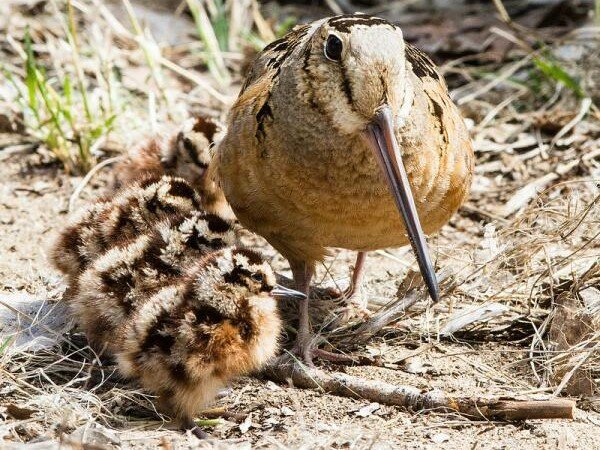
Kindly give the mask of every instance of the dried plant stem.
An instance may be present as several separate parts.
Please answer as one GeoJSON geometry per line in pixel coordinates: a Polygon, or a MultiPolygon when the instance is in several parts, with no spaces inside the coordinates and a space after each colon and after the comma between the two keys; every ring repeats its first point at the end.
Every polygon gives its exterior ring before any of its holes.
{"type": "Polygon", "coordinates": [[[165,83],[160,72],[160,66],[156,61],[156,54],[160,55],[160,51],[157,46],[151,38],[146,36],[137,18],[133,8],[129,0],[122,0],[125,7],[135,34],[135,38],[143,52],[146,62],[150,70],[151,75],[160,94],[169,112],[172,110],[171,102],[168,95],[167,95],[165,83]]]}
{"type": "Polygon", "coordinates": [[[124,156],[121,155],[107,159],[96,165],[87,173],[81,182],[76,188],[71,196],[70,195],[68,206],[68,211],[71,212],[73,211],[75,202],[79,197],[84,188],[95,175],[97,173],[103,168],[109,165],[123,160],[124,156]]]}
{"type": "Polygon", "coordinates": [[[84,80],[84,74],[80,59],[79,45],[76,26],[72,4],[70,0],[67,0],[67,18],[68,22],[67,27],[67,37],[73,52],[73,62],[78,85],[81,93],[84,110],[88,120],[92,121],[92,116],[87,95],[87,91],[84,80]]]}
{"type": "Polygon", "coordinates": [[[229,98],[216,90],[206,81],[191,71],[184,68],[163,57],[159,57],[158,60],[164,67],[195,83],[203,89],[214,98],[223,104],[228,105],[232,103],[234,99],[233,98],[229,98]]]}
{"type": "Polygon", "coordinates": [[[456,412],[473,420],[505,420],[509,421],[535,419],[572,419],[576,403],[568,399],[522,400],[492,397],[487,398],[451,396],[439,390],[423,392],[419,389],[411,386],[399,386],[380,381],[368,380],[341,373],[327,373],[319,369],[307,367],[292,359],[271,365],[266,371],[267,376],[276,381],[285,383],[291,381],[295,387],[320,390],[335,395],[353,398],[361,398],[373,402],[402,407],[415,411],[456,412]]]}
{"type": "Polygon", "coordinates": [[[494,4],[496,7],[503,21],[507,23],[509,25],[512,21],[508,13],[501,0],[493,0],[494,4]]]}

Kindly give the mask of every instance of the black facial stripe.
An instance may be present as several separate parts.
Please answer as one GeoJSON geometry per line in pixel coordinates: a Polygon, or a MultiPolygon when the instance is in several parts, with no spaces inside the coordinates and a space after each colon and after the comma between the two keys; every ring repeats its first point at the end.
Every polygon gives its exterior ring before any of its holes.
{"type": "Polygon", "coordinates": [[[252,273],[250,271],[243,268],[237,265],[232,271],[224,274],[223,276],[225,282],[236,285],[245,287],[249,287],[246,281],[247,279],[251,278],[252,273]]]}
{"type": "Polygon", "coordinates": [[[350,83],[346,67],[341,60],[340,64],[343,90],[351,109],[354,110],[354,105],[353,98],[352,87],[350,83]]]}
{"type": "Polygon", "coordinates": [[[268,284],[266,280],[266,279],[263,278],[261,285],[260,291],[263,292],[270,292],[273,290],[273,286],[268,284]]]}
{"type": "Polygon", "coordinates": [[[340,32],[347,33],[351,32],[351,27],[358,25],[371,26],[377,26],[386,25],[394,28],[394,25],[387,21],[381,18],[364,15],[346,15],[335,17],[328,22],[328,25],[332,28],[340,32]]]}
{"type": "MultiPolygon", "coordinates": [[[[305,46],[303,56],[303,70],[306,75],[310,77],[310,59],[312,52],[312,47],[309,41],[308,45],[305,46]]],[[[320,112],[321,114],[325,114],[320,107],[318,103],[315,98],[313,91],[309,91],[309,103],[311,107],[315,110],[320,112]]]]}
{"type": "Polygon", "coordinates": [[[187,153],[190,158],[194,164],[202,168],[206,168],[208,165],[202,162],[198,159],[197,149],[189,137],[183,137],[182,142],[183,142],[183,146],[187,153]]]}

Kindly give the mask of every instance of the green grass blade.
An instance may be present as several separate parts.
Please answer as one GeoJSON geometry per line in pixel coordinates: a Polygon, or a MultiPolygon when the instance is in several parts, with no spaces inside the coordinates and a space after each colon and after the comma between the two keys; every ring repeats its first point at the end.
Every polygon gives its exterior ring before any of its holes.
{"type": "Polygon", "coordinates": [[[67,0],[67,11],[68,27],[67,38],[73,53],[73,58],[79,91],[81,96],[84,109],[88,121],[92,121],[93,119],[87,96],[87,91],[84,84],[84,77],[83,70],[80,63],[79,52],[78,38],[73,9],[71,0],[67,0]]]}
{"type": "Polygon", "coordinates": [[[37,110],[38,106],[36,91],[36,75],[35,73],[37,69],[32,47],[31,38],[29,31],[29,29],[26,29],[25,38],[25,48],[27,57],[26,60],[26,71],[25,84],[27,88],[29,107],[33,110],[37,110]]]}
{"type": "Polygon", "coordinates": [[[559,82],[572,91],[580,98],[584,96],[583,90],[577,81],[569,74],[555,61],[549,57],[538,57],[533,59],[535,66],[547,77],[557,82],[559,82]]]}
{"type": "Polygon", "coordinates": [[[287,16],[276,28],[275,33],[277,38],[281,38],[296,25],[298,21],[296,17],[291,16],[287,16]]]}
{"type": "Polygon", "coordinates": [[[215,32],[214,25],[210,20],[206,11],[202,4],[195,0],[187,0],[188,6],[192,14],[195,23],[198,36],[203,44],[207,54],[205,58],[206,63],[211,73],[221,85],[229,83],[229,74],[222,57],[220,45],[215,32]]]}
{"type": "Polygon", "coordinates": [[[221,51],[229,51],[229,22],[225,5],[221,0],[215,0],[215,4],[217,8],[217,13],[212,19],[213,26],[214,32],[218,42],[221,51]]]}
{"type": "Polygon", "coordinates": [[[4,342],[0,345],[0,355],[3,354],[10,344],[12,340],[12,337],[7,337],[4,342]]]}
{"type": "Polygon", "coordinates": [[[203,427],[214,427],[218,426],[221,422],[217,419],[196,419],[195,422],[198,426],[203,427]]]}

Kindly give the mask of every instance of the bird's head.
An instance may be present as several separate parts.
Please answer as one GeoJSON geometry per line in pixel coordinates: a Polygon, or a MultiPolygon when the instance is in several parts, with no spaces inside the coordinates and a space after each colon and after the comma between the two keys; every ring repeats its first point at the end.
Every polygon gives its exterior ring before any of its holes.
{"type": "Polygon", "coordinates": [[[240,248],[226,248],[210,254],[199,277],[196,282],[199,294],[204,297],[206,294],[235,299],[237,303],[244,302],[251,298],[260,297],[271,297],[288,296],[304,298],[304,294],[282,286],[277,283],[275,275],[271,267],[258,252],[252,250],[240,248]]]}
{"type": "Polygon", "coordinates": [[[413,90],[408,76],[403,36],[400,29],[386,20],[361,14],[332,17],[320,23],[319,27],[314,31],[304,51],[303,70],[301,81],[304,85],[301,90],[310,102],[326,115],[329,123],[340,133],[351,135],[359,133],[365,130],[380,108],[389,108],[394,121],[400,125],[405,118],[412,101],[413,90]]]}
{"type": "MultiPolygon", "coordinates": [[[[267,339],[263,349],[257,353],[259,359],[265,359],[272,353],[279,334],[280,326],[276,297],[281,296],[305,296],[296,291],[284,288],[277,284],[275,275],[271,267],[260,254],[252,250],[236,248],[225,248],[209,254],[193,275],[191,289],[201,308],[202,321],[224,326],[226,322],[235,327],[241,339],[246,342],[270,336],[271,340],[267,339]]],[[[228,340],[223,337],[222,343],[228,340]]]]}

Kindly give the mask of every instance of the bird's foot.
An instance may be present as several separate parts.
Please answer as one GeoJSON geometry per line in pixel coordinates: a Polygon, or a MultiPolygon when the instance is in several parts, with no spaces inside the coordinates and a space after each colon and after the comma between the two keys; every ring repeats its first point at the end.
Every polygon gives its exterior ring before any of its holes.
{"type": "Polygon", "coordinates": [[[354,319],[365,321],[371,318],[371,313],[368,309],[368,298],[360,287],[349,286],[345,291],[337,291],[337,295],[333,298],[341,303],[341,306],[332,313],[333,317],[327,327],[328,331],[334,329],[349,322],[354,319]]]}
{"type": "Polygon", "coordinates": [[[208,439],[211,437],[208,433],[204,432],[200,427],[196,425],[191,429],[191,433],[199,439],[201,440],[208,439]]]}
{"type": "Polygon", "coordinates": [[[300,343],[302,342],[297,341],[291,352],[292,357],[294,357],[309,367],[314,367],[313,356],[314,348],[314,344],[311,342],[300,343]]]}
{"type": "MultiPolygon", "coordinates": [[[[303,345],[299,343],[298,342],[290,352],[291,357],[298,360],[309,367],[315,367],[314,360],[315,358],[321,360],[330,362],[336,364],[353,364],[358,361],[352,356],[332,352],[318,348],[314,343],[303,345]]],[[[289,360],[290,355],[284,355],[280,358],[281,362],[289,360]]]]}

